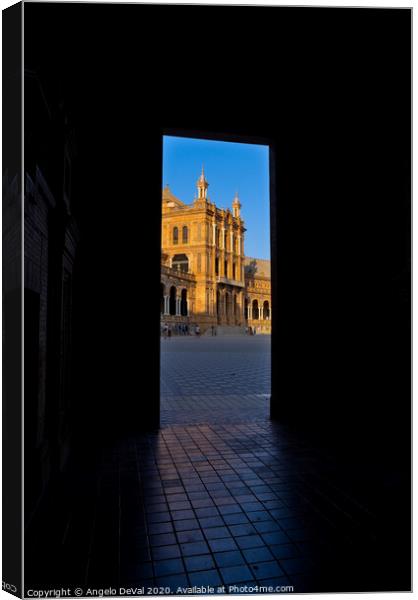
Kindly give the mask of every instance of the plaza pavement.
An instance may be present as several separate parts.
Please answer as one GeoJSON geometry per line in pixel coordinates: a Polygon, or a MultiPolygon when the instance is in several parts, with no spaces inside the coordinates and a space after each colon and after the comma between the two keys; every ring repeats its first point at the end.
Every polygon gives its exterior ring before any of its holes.
{"type": "Polygon", "coordinates": [[[161,425],[211,423],[223,423],[252,420],[267,420],[269,415],[270,380],[271,374],[270,351],[270,335],[247,336],[242,334],[234,336],[179,336],[161,340],[161,425]]]}

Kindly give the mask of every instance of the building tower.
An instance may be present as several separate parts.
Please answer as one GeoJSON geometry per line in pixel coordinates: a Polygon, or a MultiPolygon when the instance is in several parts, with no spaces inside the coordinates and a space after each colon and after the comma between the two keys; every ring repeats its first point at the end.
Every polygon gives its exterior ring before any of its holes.
{"type": "Polygon", "coordinates": [[[233,200],[232,206],[233,210],[233,217],[235,218],[239,218],[240,216],[240,212],[241,204],[239,198],[238,193],[237,191],[233,200]]]}
{"type": "Polygon", "coordinates": [[[268,307],[264,308],[265,296],[260,295],[258,287],[254,285],[251,294],[247,293],[244,268],[245,260],[244,242],[246,230],[241,215],[241,203],[237,192],[232,201],[232,209],[219,207],[208,199],[208,185],[203,167],[197,182],[197,196],[191,204],[186,204],[172,193],[168,187],[164,187],[162,202],[162,255],[163,259],[160,303],[162,318],[171,323],[181,322],[198,323],[203,333],[212,326],[244,326],[254,313],[260,316],[260,308],[264,310],[263,315],[268,314],[268,307]],[[254,299],[257,310],[252,311],[254,299]]]}
{"type": "Polygon", "coordinates": [[[205,200],[207,200],[207,192],[209,184],[208,183],[205,178],[203,164],[202,167],[202,171],[200,176],[197,182],[198,195],[198,199],[205,200]]]}

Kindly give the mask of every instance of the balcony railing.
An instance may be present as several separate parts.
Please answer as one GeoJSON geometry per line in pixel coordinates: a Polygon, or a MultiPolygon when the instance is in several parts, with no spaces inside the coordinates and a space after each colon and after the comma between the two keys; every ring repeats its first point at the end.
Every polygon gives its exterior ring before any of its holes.
{"type": "Polygon", "coordinates": [[[221,283],[232,286],[244,288],[245,287],[245,283],[235,280],[224,277],[217,276],[216,281],[217,279],[217,283],[221,283]]]}
{"type": "Polygon", "coordinates": [[[193,273],[189,272],[181,271],[182,270],[172,268],[165,265],[161,265],[161,273],[163,274],[170,275],[176,277],[185,279],[189,281],[194,281],[195,277],[193,273]]]}

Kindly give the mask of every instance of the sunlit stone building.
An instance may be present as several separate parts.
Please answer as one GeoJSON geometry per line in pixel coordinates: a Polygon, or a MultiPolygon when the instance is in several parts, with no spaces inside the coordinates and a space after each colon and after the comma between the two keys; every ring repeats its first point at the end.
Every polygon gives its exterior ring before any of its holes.
{"type": "Polygon", "coordinates": [[[245,227],[241,215],[241,204],[237,194],[233,200],[231,210],[218,208],[208,195],[208,185],[203,170],[197,182],[197,194],[191,204],[187,204],[175,196],[167,186],[163,189],[162,206],[162,255],[160,309],[162,322],[172,324],[180,323],[200,326],[202,333],[216,327],[218,332],[229,333],[244,331],[247,326],[254,328],[260,333],[268,333],[271,329],[271,294],[269,261],[245,257],[244,248],[245,227]]]}

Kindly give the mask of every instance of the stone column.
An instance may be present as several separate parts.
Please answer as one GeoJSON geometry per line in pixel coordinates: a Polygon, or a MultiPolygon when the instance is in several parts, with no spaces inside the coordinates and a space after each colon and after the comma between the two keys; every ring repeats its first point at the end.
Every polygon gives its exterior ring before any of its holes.
{"type": "Polygon", "coordinates": [[[167,296],[164,296],[164,315],[169,315],[169,296],[165,295],[167,296]]]}
{"type": "Polygon", "coordinates": [[[211,278],[215,278],[216,277],[215,270],[216,252],[216,247],[214,246],[211,259],[211,278]]]}
{"type": "Polygon", "coordinates": [[[176,298],[176,316],[180,316],[181,314],[181,308],[180,306],[181,300],[180,298],[176,298]]]}
{"type": "Polygon", "coordinates": [[[261,307],[259,307],[259,320],[262,320],[263,316],[263,312],[262,314],[263,308],[261,307]]]}
{"type": "Polygon", "coordinates": [[[241,237],[242,236],[238,235],[238,249],[237,256],[238,254],[237,265],[237,279],[242,282],[242,267],[241,248],[241,237]]]}
{"type": "Polygon", "coordinates": [[[212,223],[213,229],[213,243],[212,245],[216,246],[216,226],[215,222],[212,223]]]}
{"type": "Polygon", "coordinates": [[[237,295],[237,301],[236,318],[238,321],[238,325],[242,320],[242,309],[243,303],[242,301],[243,297],[242,292],[237,295]]]}

